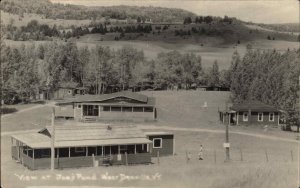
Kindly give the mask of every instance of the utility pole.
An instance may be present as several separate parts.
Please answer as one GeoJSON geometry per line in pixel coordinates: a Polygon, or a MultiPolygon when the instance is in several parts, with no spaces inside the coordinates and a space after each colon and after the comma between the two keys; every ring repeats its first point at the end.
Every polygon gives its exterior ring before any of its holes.
{"type": "Polygon", "coordinates": [[[225,162],[229,162],[230,160],[230,152],[229,148],[230,150],[229,135],[229,129],[230,119],[230,115],[228,105],[226,102],[226,113],[228,116],[227,115],[228,119],[228,123],[225,122],[226,126],[225,135],[225,141],[224,145],[223,145],[225,149],[226,157],[225,162]]]}
{"type": "MultiPolygon", "coordinates": [[[[299,126],[300,122],[300,74],[299,77],[299,92],[298,90],[299,94],[298,92],[299,97],[298,102],[298,108],[299,112],[298,110],[299,115],[298,128],[297,127],[298,134],[297,132],[298,136],[297,135],[298,142],[298,178],[297,176],[298,182],[298,187],[300,188],[300,143],[299,138],[300,140],[299,128],[300,124],[299,126]]],[[[300,2],[299,0],[299,4],[300,6],[300,2]]]]}
{"type": "Polygon", "coordinates": [[[55,156],[55,148],[54,144],[55,140],[55,126],[54,122],[55,118],[55,107],[52,107],[52,111],[51,126],[51,168],[52,172],[54,170],[55,156]]]}

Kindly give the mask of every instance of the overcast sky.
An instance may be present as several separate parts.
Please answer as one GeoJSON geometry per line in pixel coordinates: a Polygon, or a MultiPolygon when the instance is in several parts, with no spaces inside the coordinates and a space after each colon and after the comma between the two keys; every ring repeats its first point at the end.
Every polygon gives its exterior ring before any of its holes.
{"type": "Polygon", "coordinates": [[[81,5],[92,6],[102,6],[125,5],[148,6],[156,6],[172,8],[179,8],[187,10],[195,13],[199,15],[205,15],[222,16],[227,15],[232,17],[236,17],[244,21],[250,21],[258,23],[299,23],[299,0],[231,0],[51,0],[52,2],[56,2],[81,5]]]}

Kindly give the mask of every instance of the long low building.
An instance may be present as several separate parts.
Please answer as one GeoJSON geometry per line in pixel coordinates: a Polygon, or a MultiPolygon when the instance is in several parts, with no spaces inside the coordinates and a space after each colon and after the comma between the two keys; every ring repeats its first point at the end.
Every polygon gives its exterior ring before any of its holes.
{"type": "Polygon", "coordinates": [[[116,93],[99,95],[82,95],[75,98],[69,99],[62,101],[57,102],[57,106],[55,109],[55,116],[58,118],[69,118],[81,121],[111,120],[125,120],[123,119],[132,120],[155,120],[157,117],[157,112],[155,106],[155,98],[144,95],[131,92],[120,92],[116,93]]]}
{"type": "MultiPolygon", "coordinates": [[[[90,125],[73,125],[55,126],[55,138],[54,145],[55,151],[55,168],[64,168],[87,167],[98,165],[146,164],[151,163],[151,156],[159,152],[163,155],[173,155],[173,144],[170,143],[171,133],[165,133],[163,134],[159,132],[156,134],[152,132],[148,134],[139,129],[135,126],[130,125],[124,126],[117,126],[107,125],[103,126],[88,124],[90,125]],[[168,141],[164,139],[168,137],[168,141]]],[[[51,164],[51,137],[52,127],[47,127],[38,132],[12,135],[12,145],[11,150],[12,158],[18,161],[25,166],[32,170],[50,168],[51,164]]]]}
{"type": "Polygon", "coordinates": [[[281,111],[275,107],[270,105],[268,105],[258,101],[245,101],[241,103],[236,103],[228,110],[223,111],[219,111],[219,113],[220,121],[227,124],[228,123],[234,125],[248,125],[252,124],[263,125],[271,125],[278,126],[280,123],[280,119],[281,111]]]}

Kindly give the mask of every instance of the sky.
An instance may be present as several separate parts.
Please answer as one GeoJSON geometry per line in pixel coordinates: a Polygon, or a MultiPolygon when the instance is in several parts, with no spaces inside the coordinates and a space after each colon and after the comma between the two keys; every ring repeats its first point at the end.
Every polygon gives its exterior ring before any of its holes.
{"type": "Polygon", "coordinates": [[[225,15],[232,17],[235,17],[244,21],[250,21],[258,23],[264,23],[268,24],[273,23],[299,23],[299,19],[300,15],[299,10],[299,0],[50,0],[55,3],[57,2],[65,4],[72,4],[90,6],[106,6],[123,5],[146,6],[155,6],[171,8],[179,8],[187,10],[199,15],[206,15],[219,16],[223,17],[225,15]]]}

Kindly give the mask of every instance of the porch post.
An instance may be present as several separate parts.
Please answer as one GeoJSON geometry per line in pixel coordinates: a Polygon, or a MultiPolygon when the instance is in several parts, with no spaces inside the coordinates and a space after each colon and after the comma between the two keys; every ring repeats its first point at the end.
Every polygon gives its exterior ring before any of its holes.
{"type": "Polygon", "coordinates": [[[34,165],[35,159],[34,161],[35,158],[34,153],[34,149],[32,149],[33,155],[33,169],[35,169],[35,163],[34,165]]]}
{"type": "Polygon", "coordinates": [[[248,121],[250,125],[251,123],[251,109],[249,109],[248,114],[249,112],[248,117],[248,121]]]}
{"type": "Polygon", "coordinates": [[[173,155],[175,155],[175,135],[173,135],[173,155]]]}
{"type": "Polygon", "coordinates": [[[109,146],[110,148],[110,156],[111,154],[111,146],[109,146]]]}
{"type": "Polygon", "coordinates": [[[104,146],[100,146],[102,147],[102,156],[104,156],[104,146]]]}
{"type": "Polygon", "coordinates": [[[86,156],[88,156],[88,147],[86,147],[86,156]]]}
{"type": "Polygon", "coordinates": [[[120,145],[118,145],[118,154],[120,154],[120,145]]]}
{"type": "Polygon", "coordinates": [[[237,119],[236,117],[237,120],[236,123],[238,126],[239,122],[238,119],[239,121],[239,113],[237,111],[236,115],[237,119]]]}
{"type": "Polygon", "coordinates": [[[70,147],[68,148],[69,150],[69,154],[68,152],[69,155],[69,159],[70,157],[70,147]]]}
{"type": "Polygon", "coordinates": [[[134,154],[136,154],[136,144],[135,145],[134,144],[135,148],[134,154]]]}
{"type": "Polygon", "coordinates": [[[101,115],[101,107],[102,106],[98,105],[98,117],[101,117],[100,113],[101,115]]]}
{"type": "Polygon", "coordinates": [[[17,152],[18,161],[20,158],[20,145],[18,140],[16,140],[17,152]]]}

